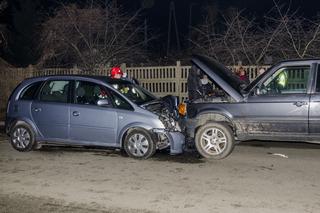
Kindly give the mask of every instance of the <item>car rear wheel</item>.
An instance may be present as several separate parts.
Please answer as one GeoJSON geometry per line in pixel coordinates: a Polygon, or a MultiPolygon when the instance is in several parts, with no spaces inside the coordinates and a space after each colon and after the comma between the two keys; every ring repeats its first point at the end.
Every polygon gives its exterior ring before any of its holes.
{"type": "Polygon", "coordinates": [[[150,134],[147,130],[141,129],[134,129],[128,133],[124,141],[124,148],[127,154],[131,157],[138,159],[146,159],[150,157],[155,153],[156,149],[156,145],[150,134]]]}
{"type": "Polygon", "coordinates": [[[227,124],[221,123],[216,123],[212,122],[206,124],[199,128],[196,134],[195,141],[196,148],[200,155],[206,158],[221,159],[227,157],[232,151],[234,147],[234,137],[233,133],[231,129],[227,124]]]}
{"type": "Polygon", "coordinates": [[[26,124],[19,124],[15,126],[14,127],[11,132],[10,137],[11,135],[11,144],[13,147],[15,149],[19,151],[24,152],[32,150],[33,147],[35,143],[35,139],[33,130],[26,124]]]}

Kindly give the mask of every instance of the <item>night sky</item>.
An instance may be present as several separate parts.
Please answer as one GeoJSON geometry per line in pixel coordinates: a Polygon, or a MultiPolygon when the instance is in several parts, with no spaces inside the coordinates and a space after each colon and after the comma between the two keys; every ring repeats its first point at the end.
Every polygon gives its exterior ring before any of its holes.
{"type": "MultiPolygon", "coordinates": [[[[231,7],[237,8],[245,11],[249,14],[255,16],[259,21],[274,5],[273,0],[202,0],[174,0],[176,9],[176,15],[179,32],[182,43],[186,37],[188,30],[190,5],[192,8],[192,25],[197,25],[205,15],[204,12],[204,7],[209,4],[215,5],[222,14],[227,9],[231,7]]],[[[169,7],[171,0],[149,0],[154,3],[152,7],[144,11],[151,29],[161,34],[160,39],[164,46],[166,45],[169,14],[169,7]]],[[[309,18],[317,15],[320,11],[320,1],[302,0],[282,1],[277,1],[281,5],[283,4],[290,5],[293,11],[297,10],[298,14],[309,18]]],[[[141,5],[142,0],[118,0],[118,3],[125,8],[138,9],[141,5]]]]}
{"type": "MultiPolygon", "coordinates": [[[[256,16],[258,20],[274,6],[273,0],[204,0],[174,0],[176,9],[176,14],[180,40],[182,44],[182,47],[185,47],[188,30],[190,5],[192,5],[192,25],[196,25],[200,23],[205,14],[203,9],[206,5],[211,4],[215,5],[222,14],[227,9],[231,7],[237,8],[241,10],[244,9],[248,14],[256,16]]],[[[149,26],[149,32],[153,33],[157,35],[157,39],[153,42],[158,45],[154,46],[160,54],[164,54],[166,48],[169,12],[169,7],[171,0],[144,0],[149,4],[150,8],[144,9],[141,14],[141,18],[142,20],[146,18],[149,26]]],[[[320,1],[304,0],[294,0],[290,1],[278,1],[279,4],[291,5],[294,10],[298,10],[300,15],[307,17],[315,17],[320,11],[320,1]]],[[[39,8],[41,11],[38,15],[48,14],[61,4],[76,3],[87,2],[89,0],[37,0],[39,3],[39,8]]],[[[133,12],[141,8],[143,0],[117,0],[118,5],[122,7],[124,11],[133,12]]],[[[6,22],[9,28],[13,26],[11,6],[9,8],[4,17],[1,17],[1,23],[6,22]]],[[[36,19],[34,26],[36,28],[39,23],[43,20],[43,16],[36,19]]],[[[22,59],[27,60],[21,64],[28,63],[30,62],[23,55],[13,60],[18,60],[22,59]]],[[[15,4],[20,0],[8,0],[9,4],[15,4]]],[[[19,54],[20,50],[13,50],[14,54],[19,54]]],[[[103,2],[106,0],[99,0],[99,2],[103,2]]],[[[14,36],[14,30],[12,36],[14,36]]]]}
{"type": "MultiPolygon", "coordinates": [[[[174,0],[176,9],[176,13],[179,29],[182,34],[187,30],[189,19],[189,11],[191,3],[192,5],[192,20],[193,24],[197,24],[201,19],[204,15],[203,9],[206,5],[211,4],[216,5],[221,13],[228,8],[232,7],[247,11],[247,13],[253,15],[259,19],[266,13],[274,6],[273,0],[204,0],[174,0]]],[[[169,7],[171,0],[155,0],[152,8],[146,10],[147,17],[151,26],[152,27],[161,29],[161,32],[166,33],[168,27],[168,23],[169,7]]],[[[308,17],[312,17],[316,15],[320,10],[320,1],[304,0],[299,0],[285,1],[281,0],[283,1],[278,1],[280,5],[283,4],[291,5],[294,10],[298,10],[301,15],[308,17]]],[[[139,0],[118,0],[119,4],[120,4],[125,8],[134,8],[138,9],[141,5],[139,0]]]]}

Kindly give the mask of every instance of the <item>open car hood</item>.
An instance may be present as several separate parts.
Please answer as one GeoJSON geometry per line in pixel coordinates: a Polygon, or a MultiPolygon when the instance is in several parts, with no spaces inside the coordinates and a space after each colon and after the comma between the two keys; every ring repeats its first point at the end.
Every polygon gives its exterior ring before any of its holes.
{"type": "Polygon", "coordinates": [[[204,56],[198,55],[194,55],[192,58],[191,62],[203,71],[203,72],[207,74],[207,76],[219,86],[229,95],[236,101],[239,102],[243,100],[243,96],[241,90],[244,86],[244,82],[230,70],[215,60],[211,58],[204,56]]]}

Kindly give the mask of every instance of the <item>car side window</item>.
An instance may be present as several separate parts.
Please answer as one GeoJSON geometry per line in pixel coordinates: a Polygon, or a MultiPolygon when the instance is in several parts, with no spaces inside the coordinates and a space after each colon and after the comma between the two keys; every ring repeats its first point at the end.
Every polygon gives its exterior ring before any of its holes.
{"type": "Polygon", "coordinates": [[[69,81],[59,80],[54,80],[50,81],[47,81],[43,87],[40,93],[39,100],[40,98],[40,101],[50,102],[67,103],[68,101],[69,91],[70,83],[69,81]]]}
{"type": "Polygon", "coordinates": [[[295,66],[293,67],[285,67],[281,68],[278,70],[263,83],[260,87],[260,95],[276,95],[297,94],[303,94],[307,92],[308,78],[309,78],[310,70],[310,66],[295,66]]]}
{"type": "Polygon", "coordinates": [[[76,104],[93,105],[97,105],[98,100],[105,99],[109,100],[109,94],[107,90],[104,86],[92,82],[84,81],[76,81],[75,86],[75,102],[76,104]]]}
{"type": "Polygon", "coordinates": [[[111,90],[110,89],[110,93],[112,96],[112,100],[113,104],[115,107],[120,109],[133,111],[134,110],[130,103],[128,103],[125,99],[115,92],[111,90]]]}
{"type": "Polygon", "coordinates": [[[40,81],[38,82],[36,82],[26,87],[22,92],[20,96],[20,100],[32,100],[34,99],[38,89],[41,85],[44,82],[40,81]]]}

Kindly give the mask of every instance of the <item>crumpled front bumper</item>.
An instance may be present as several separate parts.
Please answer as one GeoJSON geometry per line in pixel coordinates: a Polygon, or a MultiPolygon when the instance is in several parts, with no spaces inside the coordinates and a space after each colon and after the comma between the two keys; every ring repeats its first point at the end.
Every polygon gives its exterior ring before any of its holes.
{"type": "Polygon", "coordinates": [[[176,155],[174,154],[179,154],[183,153],[184,148],[185,144],[185,136],[180,132],[174,132],[163,130],[158,129],[154,129],[153,132],[155,132],[157,134],[165,134],[168,139],[170,143],[170,154],[176,155]]]}

